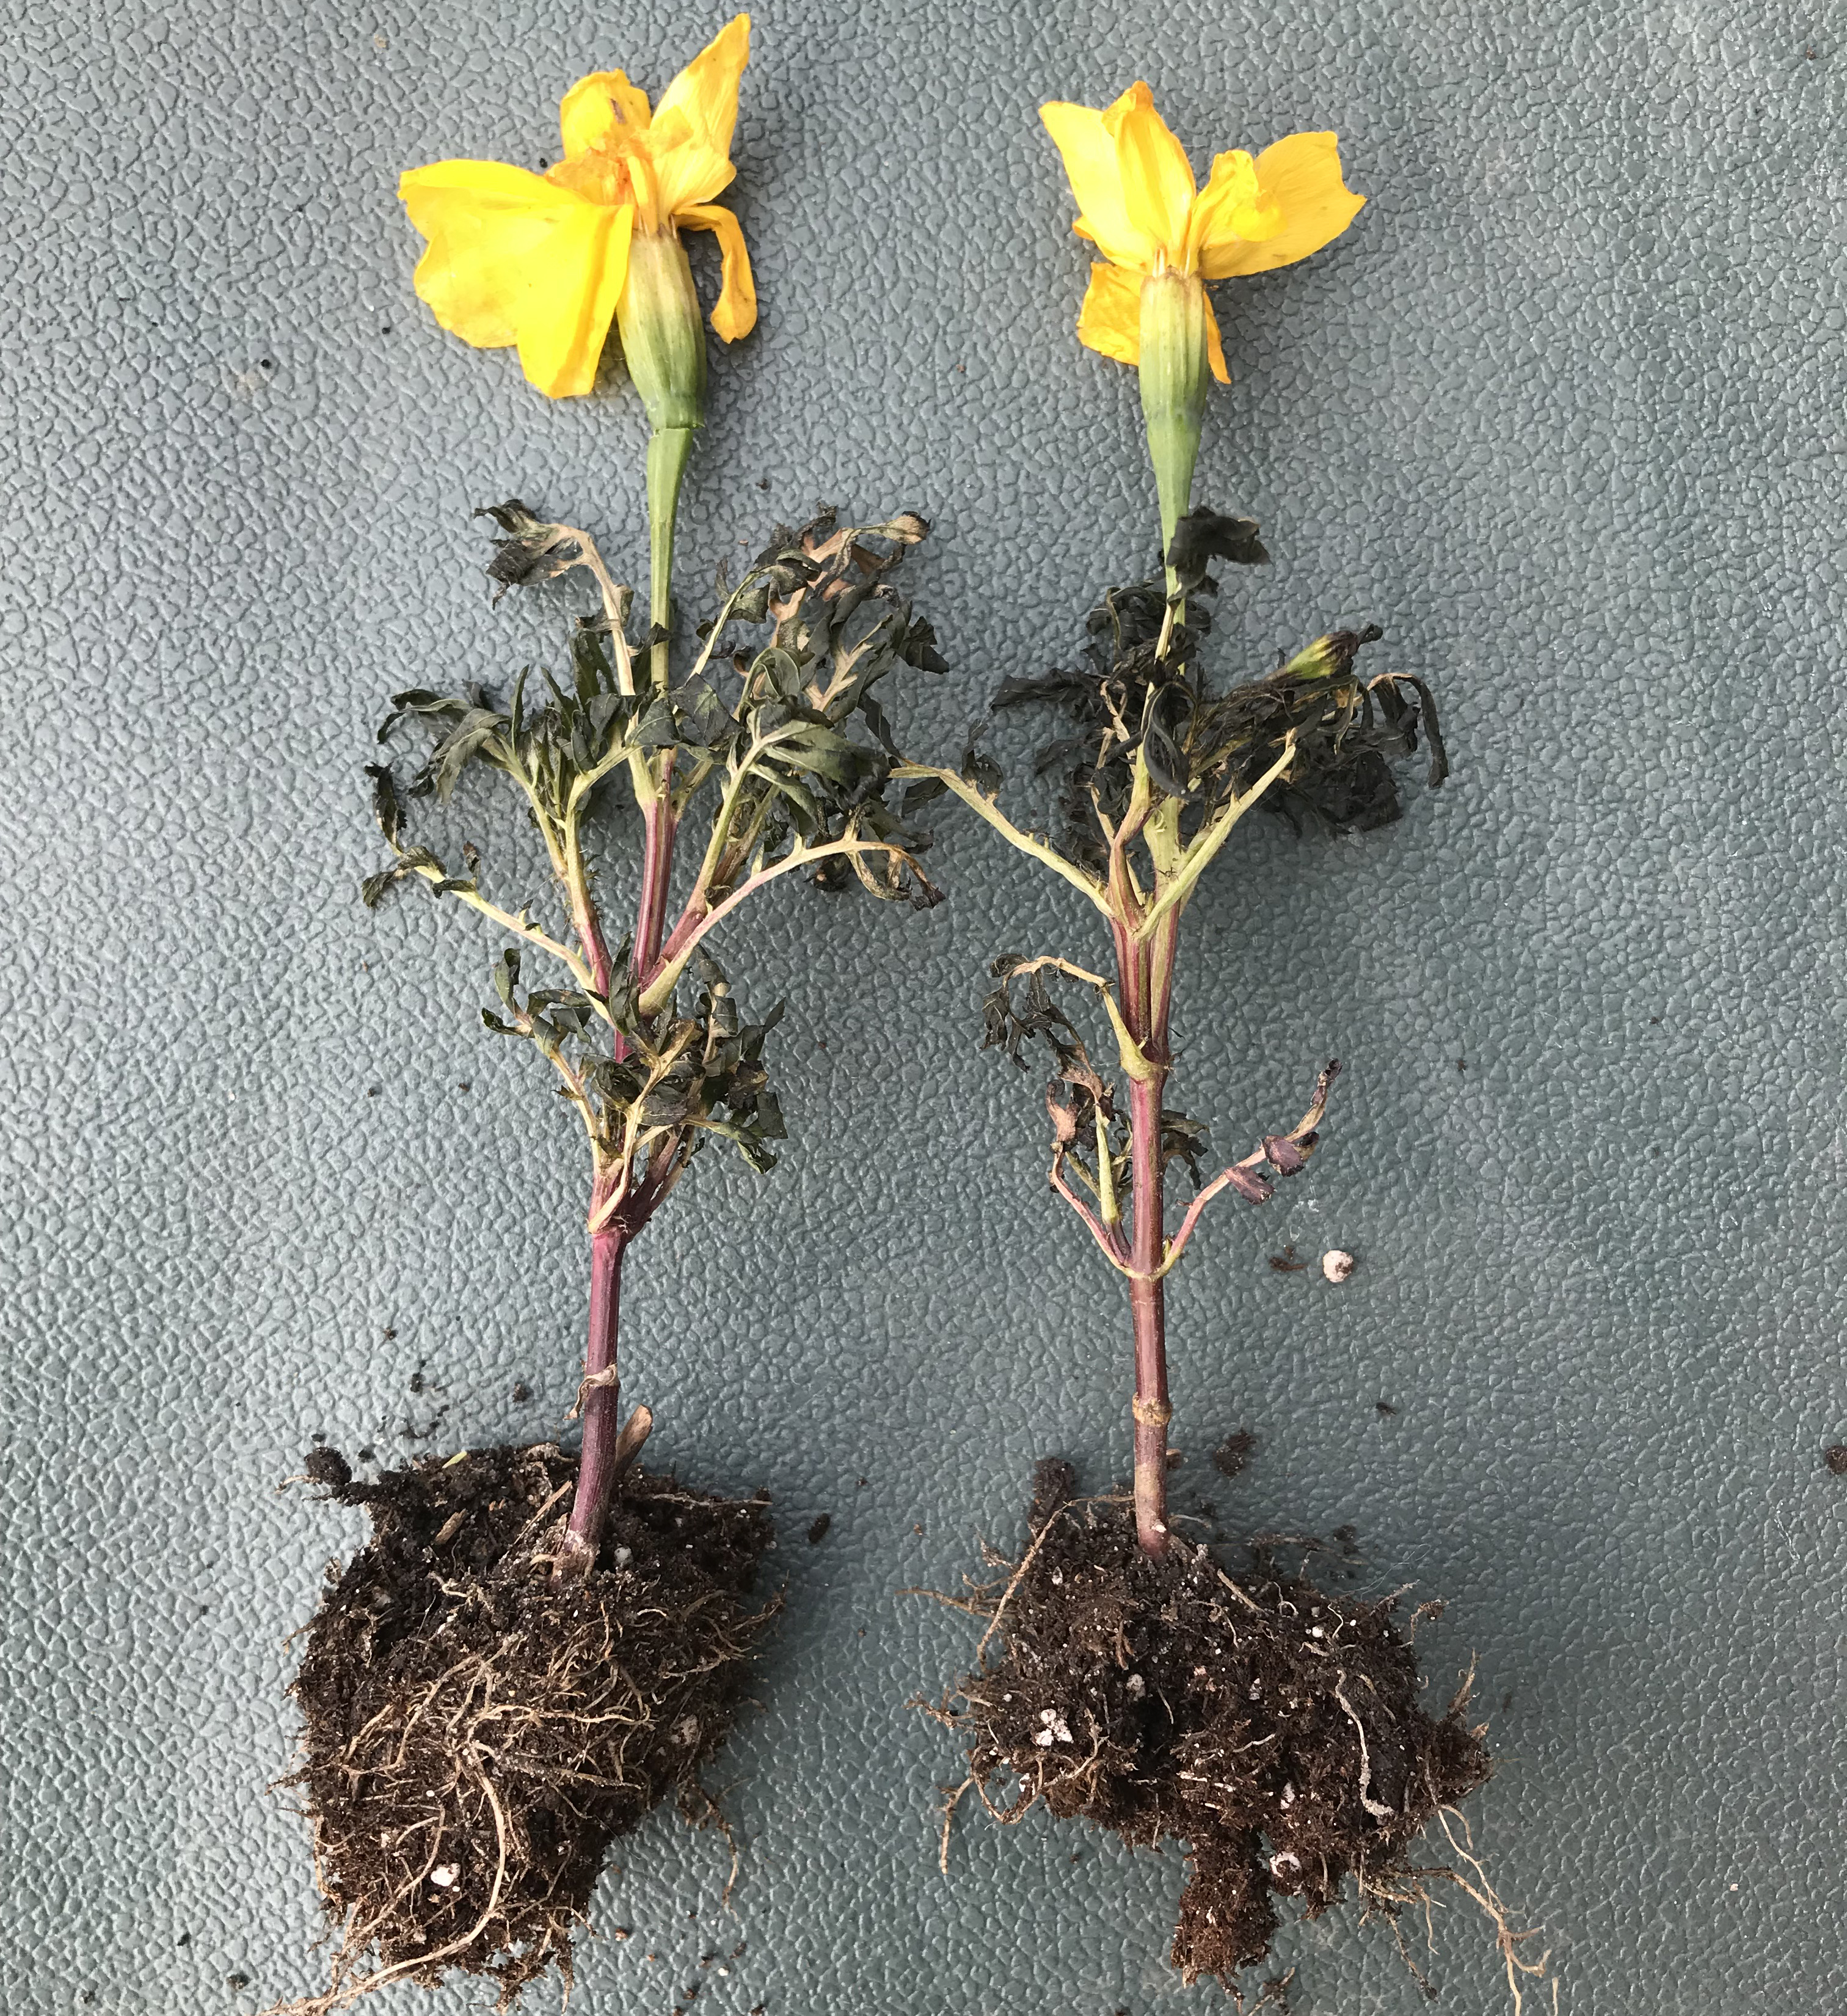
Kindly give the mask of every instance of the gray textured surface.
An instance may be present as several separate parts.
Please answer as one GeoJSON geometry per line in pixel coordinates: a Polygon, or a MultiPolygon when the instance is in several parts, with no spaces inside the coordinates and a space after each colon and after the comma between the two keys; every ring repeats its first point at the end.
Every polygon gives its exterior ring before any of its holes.
{"type": "MultiPolygon", "coordinates": [[[[1033,106],[1102,99],[1138,73],[1197,159],[1301,125],[1336,126],[1371,202],[1355,231],[1311,265],[1220,290],[1238,382],[1214,395],[1202,493],[1256,512],[1277,563],[1239,587],[1253,663],[1332,618],[1389,626],[1380,660],[1439,681],[1458,755],[1455,788],[1366,842],[1252,832],[1200,905],[1182,980],[1186,1100],[1231,1142],[1295,1111],[1307,1075],[1337,1052],[1350,1074],[1325,1156],[1260,1217],[1220,1208],[1174,1298],[1178,1440],[1249,1422],[1264,1438],[1235,1508],[1253,1523],[1359,1524],[1374,1582],[1452,1600],[1429,1655],[1453,1670],[1472,1649],[1501,1773],[1480,1802],[1502,1887],[1554,1928],[1565,2007],[1844,2009],[1839,1576],[1847,1486],[1821,1474],[1820,1447],[1847,1429],[1838,1354],[1842,854],[1834,514],[1840,468],[1839,12],[1681,4],[768,5],[740,126],[740,202],[765,304],[760,335],[717,367],[713,426],[691,491],[688,578],[818,495],[865,509],[917,505],[940,534],[911,584],[946,639],[953,675],[900,710],[915,743],[947,752],[992,679],[1062,650],[1085,596],[1145,553],[1149,487],[1137,460],[1131,375],[1080,351],[1071,334],[1084,262],[1033,106]],[[1364,1270],[1339,1293],[1263,1255],[1346,1244],[1364,1270]]],[[[7,898],[4,1321],[15,1348],[5,1503],[10,1664],[4,1752],[14,1868],[0,1995],[9,2012],[250,2011],[307,1986],[314,1917],[300,1824],[264,1785],[285,1766],[286,1636],[354,1522],[277,1493],[311,1431],[401,1448],[379,1425],[447,1406],[444,1438],[537,1431],[561,1414],[579,1345],[578,1153],[531,1060],[479,1031],[487,941],[466,920],[404,902],[369,920],[353,896],[374,855],[358,771],[381,695],[393,685],[492,673],[552,648],[537,607],[490,615],[471,505],[514,490],[634,553],[641,419],[620,394],[559,409],[440,333],[410,297],[415,242],[390,199],[401,166],[453,153],[549,159],[559,88],[619,62],[656,87],[722,16],[616,4],[18,10],[0,85],[7,898]]],[[[1159,1964],[1180,1870],[1039,1824],[961,1827],[947,1880],[936,1874],[942,1733],[904,1706],[958,1666],[968,1621],[897,1592],[970,1566],[977,1534],[1015,1532],[1030,1459],[1119,1460],[1123,1332],[1101,1265],[1044,1186],[1031,1082],[973,1047],[980,962],[1002,947],[1083,952],[1087,927],[965,826],[943,822],[949,906],[921,920],[784,893],[730,941],[758,999],[786,992],[783,1067],[800,1139],[766,1184],[714,1157],[631,1267],[630,1362],[659,1412],[662,1446],[695,1479],[768,1485],[782,1518],[789,1609],[727,1766],[746,1845],[735,1917],[723,1917],[721,1851],[661,1816],[597,1910],[637,1936],[585,1947],[583,2000],[659,2013],[972,2016],[1205,2006],[1159,1964]]],[[[1421,2006],[1389,1947],[1342,1921],[1292,1939],[1315,2011],[1421,2006]]],[[[1477,1924],[1446,1912],[1437,1976],[1449,2007],[1498,2007],[1477,1924]]]]}

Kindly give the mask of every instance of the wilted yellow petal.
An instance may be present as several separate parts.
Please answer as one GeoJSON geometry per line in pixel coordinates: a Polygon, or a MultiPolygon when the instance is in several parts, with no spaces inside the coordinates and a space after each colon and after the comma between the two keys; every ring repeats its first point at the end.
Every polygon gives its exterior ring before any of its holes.
{"type": "Polygon", "coordinates": [[[659,119],[674,109],[685,114],[693,132],[717,154],[728,158],[735,128],[741,76],[748,60],[750,23],[748,13],[735,17],[675,78],[663,94],[655,116],[659,119]]]}
{"type": "Polygon", "coordinates": [[[1113,139],[1123,203],[1130,226],[1162,247],[1173,265],[1184,261],[1188,216],[1197,189],[1194,175],[1184,150],[1154,106],[1148,86],[1139,81],[1103,115],[1103,124],[1113,139]]]}
{"type": "Polygon", "coordinates": [[[722,287],[710,319],[714,333],[728,343],[738,340],[751,331],[757,320],[757,304],[748,252],[738,218],[722,206],[692,204],[679,211],[677,221],[689,228],[711,230],[718,239],[722,262],[722,287]]]}
{"type": "Polygon", "coordinates": [[[1366,200],[1346,189],[1340,166],[1337,135],[1330,131],[1293,134],[1263,151],[1255,161],[1260,205],[1280,211],[1282,223],[1274,236],[1256,243],[1233,237],[1220,239],[1202,250],[1200,269],[1209,279],[1259,272],[1294,263],[1321,249],[1346,230],[1366,200]]]}
{"type": "Polygon", "coordinates": [[[658,113],[648,142],[652,163],[659,218],[662,225],[686,208],[708,202],[735,179],[735,170],[727,154],[713,147],[702,133],[695,130],[683,109],[663,106],[658,113]]]}
{"type": "Polygon", "coordinates": [[[1208,363],[1215,378],[1220,384],[1229,385],[1231,381],[1224,357],[1220,332],[1210,301],[1209,297],[1204,301],[1204,315],[1208,363]]]}
{"type": "Polygon", "coordinates": [[[625,275],[633,210],[598,205],[526,171],[493,163],[453,160],[408,172],[401,178],[400,196],[429,244],[415,273],[415,290],[444,327],[478,347],[518,346],[527,378],[551,397],[566,396],[589,391],[625,275]]]}
{"type": "Polygon", "coordinates": [[[1074,229],[1095,243],[1108,259],[1119,265],[1145,269],[1152,265],[1156,248],[1154,242],[1130,225],[1124,205],[1114,139],[1105,127],[1103,113],[1076,104],[1053,102],[1040,107],[1041,121],[1060,149],[1067,176],[1080,214],[1074,229]]]}
{"type": "Polygon", "coordinates": [[[622,70],[593,73],[572,87],[560,103],[560,126],[566,158],[573,159],[608,141],[612,128],[620,125],[638,133],[647,132],[652,120],[646,92],[631,83],[622,70]]]}
{"type": "Polygon", "coordinates": [[[1132,365],[1139,364],[1141,275],[1113,265],[1095,263],[1091,267],[1090,281],[1081,308],[1076,330],[1081,343],[1106,356],[1132,365]]]}
{"type": "Polygon", "coordinates": [[[1250,242],[1275,236],[1283,221],[1281,210],[1261,206],[1256,165],[1246,151],[1236,149],[1216,156],[1209,182],[1194,201],[1188,219],[1186,251],[1188,270],[1197,270],[1207,248],[1224,241],[1250,242]]]}

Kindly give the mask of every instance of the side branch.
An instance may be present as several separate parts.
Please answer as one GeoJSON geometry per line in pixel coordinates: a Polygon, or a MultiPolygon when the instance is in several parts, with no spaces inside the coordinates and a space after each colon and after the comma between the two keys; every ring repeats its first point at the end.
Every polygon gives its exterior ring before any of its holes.
{"type": "Polygon", "coordinates": [[[1118,1045],[1119,1063],[1129,1078],[1137,1082],[1147,1082],[1154,1076],[1155,1067],[1130,1030],[1110,981],[1056,956],[1040,956],[1009,969],[1007,977],[1010,980],[1040,970],[1055,970],[1069,978],[1096,988],[1107,1013],[1118,1045]]]}
{"type": "Polygon", "coordinates": [[[943,768],[907,762],[895,765],[891,773],[894,781],[932,779],[937,781],[1019,850],[1043,863],[1085,896],[1109,920],[1115,918],[1106,894],[1091,877],[1058,854],[1049,844],[1021,830],[1001,812],[995,801],[986,797],[954,772],[943,768]]]}
{"type": "Polygon", "coordinates": [[[432,885],[436,893],[449,895],[519,939],[564,963],[604,1020],[610,1019],[607,1003],[601,996],[596,980],[585,961],[567,945],[534,925],[523,915],[510,913],[469,887],[458,886],[447,877],[440,866],[419,864],[414,870],[432,885]]]}
{"type": "Polygon", "coordinates": [[[1062,1142],[1055,1147],[1050,1174],[1051,1185],[1084,1224],[1105,1256],[1117,1270],[1128,1275],[1133,1272],[1130,1254],[1119,1233],[1110,1229],[1072,1186],[1064,1172],[1065,1147],[1062,1142]]]}
{"type": "Polygon", "coordinates": [[[1295,758],[1296,743],[1293,729],[1288,734],[1282,754],[1246,793],[1230,801],[1191,843],[1177,872],[1166,882],[1157,898],[1134,927],[1137,941],[1146,941],[1163,919],[1184,906],[1203,873],[1246,812],[1257,804],[1270,787],[1287,773],[1295,758]]]}
{"type": "Polygon", "coordinates": [[[1229,1167],[1199,1191],[1189,1205],[1176,1236],[1166,1244],[1162,1261],[1150,1278],[1159,1280],[1179,1261],[1207,1204],[1227,1187],[1234,1188],[1252,1202],[1265,1202],[1272,1193],[1272,1181],[1256,1172],[1261,1165],[1268,1161],[1279,1175],[1293,1174],[1303,1166],[1313,1147],[1314,1132],[1324,1116],[1331,1084],[1341,1069],[1338,1060],[1331,1060],[1318,1076],[1310,1107],[1296,1126],[1284,1136],[1267,1136],[1255,1152],[1229,1167]]]}
{"type": "Polygon", "coordinates": [[[922,882],[926,880],[916,862],[904,849],[890,842],[846,837],[813,848],[798,842],[786,855],[759,869],[725,898],[692,922],[684,916],[663,950],[660,962],[648,980],[637,1005],[644,1018],[662,1010],[696,948],[710,931],[756,891],[784,874],[832,859],[850,859],[880,853],[909,867],[922,882]]]}

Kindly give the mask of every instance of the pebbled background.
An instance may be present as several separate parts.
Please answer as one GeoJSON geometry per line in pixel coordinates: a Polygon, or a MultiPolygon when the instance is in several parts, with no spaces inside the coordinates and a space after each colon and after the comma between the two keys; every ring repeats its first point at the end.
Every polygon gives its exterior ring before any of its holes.
{"type": "MultiPolygon", "coordinates": [[[[1548,1927],[1579,2011],[1847,2010],[1836,1737],[1847,1487],[1821,1449],[1847,1431],[1838,1386],[1842,735],[1833,692],[1838,542],[1842,111],[1838,9],[1680,3],[919,5],[902,9],[769,0],[746,81],[738,191],[765,313],[759,335],[716,363],[710,432],[690,488],[688,599],[717,560],[826,498],[867,513],[917,506],[938,533],[911,581],[955,670],[893,710],[915,746],[949,754],[993,681],[1065,650],[1088,596],[1148,556],[1133,377],[1072,335],[1085,257],[1033,107],[1043,97],[1102,101],[1139,73],[1202,163],[1214,148],[1330,124],[1371,204],[1353,232],[1309,265],[1220,290],[1237,385],[1214,395],[1201,495],[1260,517],[1277,563],[1226,597],[1228,661],[1254,668],[1336,621],[1388,626],[1375,659],[1438,682],[1458,761],[1396,831],[1338,845],[1256,823],[1195,909],[1183,983],[1184,1100],[1234,1146],[1298,1111],[1313,1067],[1337,1053],[1351,1067],[1313,1170],[1258,1216],[1221,1204],[1178,1278],[1177,1437],[1202,1453],[1247,1424],[1263,1448],[1223,1509],[1239,1523],[1324,1529],[1356,1521],[1378,1589],[1410,1580],[1451,1607],[1422,1640],[1439,1686],[1473,1654],[1501,1759],[1481,1838],[1504,1892],[1548,1927]],[[1347,1288],[1270,1272],[1264,1256],[1351,1247],[1364,1266],[1347,1288]]],[[[620,63],[655,88],[720,23],[717,10],[550,0],[16,10],[0,67],[6,1024],[0,1311],[12,1343],[6,1597],[9,2011],[249,2012],[318,1979],[305,1838],[282,1801],[293,1627],[358,1525],[278,1483],[314,1432],[395,1456],[555,1426],[576,1377],[582,1282],[578,1153],[522,1050],[480,1031],[489,943],[461,914],[404,901],[368,918],[354,885],[377,858],[358,770],[388,689],[493,675],[555,648],[560,598],[490,613],[468,506],[514,492],[638,550],[642,422],[618,384],[555,407],[444,336],[411,297],[416,241],[391,200],[401,167],[447,154],[551,159],[561,88],[620,63]]],[[[745,1846],[728,1916],[722,1849],[658,1816],[600,1895],[583,2001],[659,2012],[698,1981],[701,2015],[1024,2016],[1206,2006],[1160,1964],[1181,1874],[1038,1822],[958,1827],[947,1880],[936,1870],[935,1783],[956,1774],[936,1727],[908,1708],[970,1651],[968,1620],[900,1592],[973,1566],[977,1535],[1016,1532],[1030,1460],[1051,1447],[1102,1481],[1122,1459],[1124,1323],[1098,1262],[1044,1189],[1037,1089],[975,1048],[982,962],[1004,948],[1095,956],[1087,925],[1047,884],[945,816],[946,907],[923,919],[800,892],[768,902],[728,941],[750,998],[788,995],[778,1065],[800,1135],[762,1183],[713,1154],[634,1258],[627,1355],[695,1480],[773,1491],[789,1610],[728,1755],[727,1801],[745,1846]]],[[[1423,2005],[1388,1940],[1349,1919],[1291,1935],[1306,2011],[1408,2011],[1423,2005]]],[[[1444,1912],[1434,1965],[1447,2007],[1506,2006],[1479,1923],[1444,1912]]],[[[504,806],[477,797],[458,828],[518,887],[530,872],[504,806]]],[[[478,1989],[380,2005],[447,2012],[481,2006],[478,1989]]]]}

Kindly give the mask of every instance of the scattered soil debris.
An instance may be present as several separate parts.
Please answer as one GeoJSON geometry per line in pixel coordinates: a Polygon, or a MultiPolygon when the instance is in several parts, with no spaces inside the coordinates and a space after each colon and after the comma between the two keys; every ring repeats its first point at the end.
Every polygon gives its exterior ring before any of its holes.
{"type": "Polygon", "coordinates": [[[1837,1443],[1828,1447],[1824,1453],[1824,1460],[1828,1472],[1835,1476],[1847,1475],[1847,1444],[1837,1443]]]}
{"type": "Polygon", "coordinates": [[[1297,1258],[1295,1247],[1292,1242],[1286,1244],[1281,1254],[1272,1254],[1267,1256],[1267,1264],[1272,1270],[1280,1273],[1293,1273],[1306,1270],[1310,1263],[1297,1258]]]}
{"type": "Polygon", "coordinates": [[[1394,1417],[1400,1412],[1396,1406],[1382,1398],[1375,1401],[1375,1411],[1381,1418],[1394,1417]]]}
{"type": "Polygon", "coordinates": [[[771,1528],[761,1503],[710,1497],[665,1476],[633,1471],[619,1485],[597,1566],[584,1581],[558,1586],[551,1571],[577,1463],[555,1445],[474,1450],[458,1461],[427,1457],[361,1484],[335,1450],[316,1449],[306,1467],[332,1499],[368,1510],[373,1534],[323,1599],[293,1692],[304,1718],[300,1765],[286,1784],[305,1788],[327,1917],[345,1935],[333,1963],[333,1991],[342,2000],[386,1977],[434,1987],[450,1970],[494,1978],[505,2007],[554,1963],[570,1985],[572,1933],[582,1923],[609,1845],[672,1794],[690,1821],[722,1825],[698,1773],[724,1741],[746,1685],[753,1644],[778,1606],[749,1597],[771,1528]]]}
{"type": "Polygon", "coordinates": [[[1259,1445],[1258,1438],[1248,1429],[1241,1429],[1228,1435],[1213,1452],[1212,1460],[1214,1466],[1227,1478],[1235,1478],[1242,1472],[1259,1445]]]}

